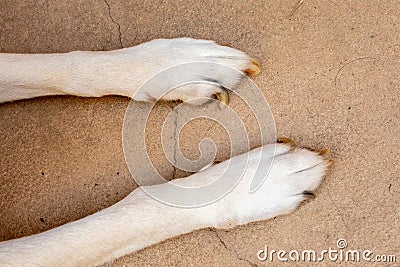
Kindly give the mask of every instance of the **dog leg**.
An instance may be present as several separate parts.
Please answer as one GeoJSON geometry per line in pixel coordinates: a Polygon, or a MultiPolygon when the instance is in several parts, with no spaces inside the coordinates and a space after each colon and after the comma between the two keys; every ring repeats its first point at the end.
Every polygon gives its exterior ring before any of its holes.
{"type": "MultiPolygon", "coordinates": [[[[218,45],[211,41],[182,38],[175,39],[157,39],[134,47],[111,51],[101,51],[95,52],[81,51],[59,54],[0,54],[0,103],[10,101],[49,95],[73,95],[87,97],[98,97],[106,95],[120,95],[134,98],[140,101],[152,101],[165,92],[158,92],[158,83],[152,88],[139,94],[134,93],[150,78],[163,70],[182,64],[196,62],[205,62],[221,64],[238,71],[227,73],[226,69],[221,68],[213,69],[213,77],[202,77],[204,81],[224,82],[230,89],[234,89],[241,77],[240,71],[249,74],[256,74],[260,71],[258,62],[240,51],[229,47],[218,45]]],[[[171,92],[162,99],[167,100],[187,100],[199,97],[211,97],[224,91],[217,85],[210,85],[198,84],[171,92]]]]}
{"type": "MultiPolygon", "coordinates": [[[[169,238],[207,227],[225,228],[270,218],[293,211],[303,200],[308,199],[320,182],[331,162],[325,159],[324,155],[304,149],[295,148],[288,144],[269,144],[232,158],[186,178],[173,180],[167,183],[187,187],[196,187],[206,185],[221,177],[228,165],[234,168],[244,161],[248,160],[243,176],[233,189],[221,199],[208,205],[194,208],[182,208],[170,206],[157,201],[143,191],[155,193],[164,192],[166,183],[135,190],[120,202],[106,209],[82,219],[39,234],[0,243],[0,266],[81,266],[101,264],[141,249],[169,238]],[[248,193],[256,168],[261,168],[268,176],[256,192],[248,193]],[[273,157],[272,168],[270,163],[273,157]]],[[[194,194],[192,198],[201,197],[194,194]]]]}

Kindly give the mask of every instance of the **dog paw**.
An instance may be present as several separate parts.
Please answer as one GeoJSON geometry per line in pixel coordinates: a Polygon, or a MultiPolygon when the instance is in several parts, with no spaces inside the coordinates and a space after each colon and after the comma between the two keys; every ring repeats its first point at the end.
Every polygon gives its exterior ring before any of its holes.
{"type": "Polygon", "coordinates": [[[260,63],[255,59],[250,57],[243,52],[230,47],[219,45],[212,41],[191,39],[192,38],[179,38],[175,39],[158,39],[139,45],[137,49],[141,49],[146,52],[148,59],[143,65],[143,68],[148,69],[147,73],[153,73],[159,75],[158,81],[155,84],[139,93],[135,98],[137,100],[151,102],[159,99],[168,101],[175,100],[180,100],[185,102],[191,100],[190,104],[200,105],[213,98],[219,99],[223,103],[228,104],[229,98],[226,89],[234,90],[244,76],[243,74],[250,75],[254,75],[260,73],[260,63]],[[173,89],[166,92],[165,85],[173,85],[173,89]],[[182,85],[176,86],[177,81],[181,81],[182,85]],[[190,80],[195,82],[186,82],[190,80]]]}
{"type": "Polygon", "coordinates": [[[163,56],[158,58],[157,63],[165,66],[163,67],[169,67],[180,64],[196,62],[207,62],[216,63],[227,66],[240,71],[249,75],[257,75],[260,71],[260,63],[255,59],[250,57],[245,53],[236,49],[227,46],[219,45],[213,41],[188,38],[177,38],[173,39],[159,39],[153,40],[142,45],[152,51],[157,55],[163,54],[163,56]]]}
{"type": "Polygon", "coordinates": [[[280,215],[292,212],[301,202],[314,196],[313,192],[318,186],[327,170],[333,162],[325,158],[326,155],[325,150],[320,153],[311,151],[307,149],[293,147],[291,143],[281,143],[283,144],[270,145],[266,145],[248,153],[257,155],[260,149],[265,152],[258,167],[258,156],[252,158],[250,154],[250,159],[243,177],[233,190],[223,199],[216,205],[218,212],[217,220],[214,227],[225,228],[248,223],[268,219],[280,215]],[[256,168],[264,168],[267,174],[269,166],[271,167],[268,175],[261,186],[253,193],[250,192],[250,185],[253,179],[256,168]],[[263,165],[273,159],[272,167],[269,163],[263,165]]]}

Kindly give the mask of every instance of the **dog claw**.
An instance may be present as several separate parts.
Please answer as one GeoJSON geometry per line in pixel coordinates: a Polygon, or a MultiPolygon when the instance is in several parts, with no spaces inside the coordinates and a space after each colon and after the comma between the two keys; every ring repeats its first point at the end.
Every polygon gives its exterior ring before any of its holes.
{"type": "Polygon", "coordinates": [[[330,151],[326,148],[322,149],[319,153],[319,155],[328,156],[330,155],[330,151]]]}
{"type": "Polygon", "coordinates": [[[247,73],[246,74],[250,76],[259,74],[260,72],[260,64],[258,60],[253,58],[251,60],[251,66],[243,72],[247,73]]]}
{"type": "Polygon", "coordinates": [[[292,144],[294,143],[292,139],[285,137],[280,137],[277,139],[277,143],[292,144]]]}
{"type": "Polygon", "coordinates": [[[315,198],[315,194],[313,192],[309,191],[305,191],[302,193],[304,197],[308,199],[312,199],[315,198]]]}
{"type": "Polygon", "coordinates": [[[219,106],[220,109],[222,110],[226,108],[229,104],[230,100],[228,91],[226,89],[222,88],[222,92],[218,93],[215,94],[216,98],[220,101],[219,106]]]}

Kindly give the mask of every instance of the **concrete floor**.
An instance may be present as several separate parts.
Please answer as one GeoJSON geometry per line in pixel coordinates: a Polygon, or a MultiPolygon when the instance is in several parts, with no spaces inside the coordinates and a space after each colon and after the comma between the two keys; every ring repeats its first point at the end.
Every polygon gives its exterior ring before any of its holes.
{"type": "MultiPolygon", "coordinates": [[[[244,1],[113,1],[75,0],[66,1],[0,0],[0,52],[37,53],[64,52],[75,50],[108,50],[131,46],[156,38],[188,37],[210,39],[240,49],[262,61],[263,72],[254,79],[268,101],[274,116],[278,135],[291,137],[299,145],[317,149],[330,148],[335,165],[319,188],[315,199],[303,205],[292,214],[227,230],[206,229],[168,240],[118,260],[113,265],[188,266],[251,266],[272,264],[257,260],[257,252],[266,245],[275,250],[308,249],[321,250],[336,247],[336,241],[341,238],[347,239],[349,249],[371,250],[375,254],[394,254],[400,262],[400,95],[400,1],[304,1],[302,6],[289,18],[296,1],[256,1],[250,4],[244,1]]],[[[47,97],[0,105],[0,241],[40,232],[96,212],[120,200],[135,187],[124,160],[121,141],[122,122],[129,99],[118,97],[91,99],[71,97],[47,97]]],[[[147,143],[153,162],[166,177],[180,176],[162,155],[157,126],[171,110],[172,104],[164,104],[157,107],[147,143]]],[[[198,156],[197,142],[205,133],[189,126],[181,140],[182,149],[189,155],[198,156]]],[[[210,129],[209,136],[218,138],[218,159],[227,159],[229,144],[227,136],[220,136],[218,128],[209,126],[211,122],[200,122],[199,128],[210,129]]],[[[259,139],[250,126],[250,141],[253,147],[259,145],[259,139]]],[[[324,260],[324,266],[335,265],[332,261],[324,260]]],[[[392,263],[376,264],[378,266],[397,266],[392,263]]]]}

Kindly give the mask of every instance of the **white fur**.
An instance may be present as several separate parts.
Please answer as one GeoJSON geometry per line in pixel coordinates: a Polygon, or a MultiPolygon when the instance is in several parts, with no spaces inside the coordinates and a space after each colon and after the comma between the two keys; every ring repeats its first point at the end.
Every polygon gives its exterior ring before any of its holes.
{"type": "MultiPolygon", "coordinates": [[[[290,212],[297,207],[300,202],[305,199],[303,191],[312,191],[317,187],[323,176],[329,163],[320,155],[305,149],[294,149],[284,144],[272,144],[261,147],[242,155],[237,156],[186,178],[174,180],[170,182],[184,186],[203,185],[219,178],[228,164],[244,160],[249,156],[250,160],[243,177],[234,189],[222,199],[212,204],[193,209],[172,207],[161,203],[151,198],[140,189],[136,189],[123,200],[108,208],[85,218],[42,233],[0,243],[0,266],[81,266],[101,264],[172,237],[207,227],[230,227],[254,221],[263,220],[290,212]],[[262,150],[264,151],[260,167],[268,169],[267,162],[276,154],[272,168],[269,175],[259,190],[252,194],[249,193],[250,184],[262,150]]],[[[166,184],[149,186],[148,190],[162,191],[166,184]]]]}
{"type": "MultiPolygon", "coordinates": [[[[229,227],[254,221],[266,219],[292,211],[305,197],[302,192],[315,190],[329,164],[322,156],[304,149],[293,149],[289,145],[279,144],[267,145],[214,166],[184,179],[179,179],[168,182],[185,186],[201,186],[219,178],[230,162],[234,168],[249,156],[250,160],[243,177],[232,191],[219,201],[199,208],[179,208],[166,205],[151,198],[140,189],[136,189],[123,200],[108,208],[85,218],[42,233],[0,243],[0,266],[83,266],[100,264],[172,237],[206,227],[229,227]],[[267,174],[271,159],[276,155],[274,162],[267,179],[255,193],[249,194],[250,184],[260,159],[260,166],[267,174]],[[261,158],[259,151],[265,152],[261,158]]],[[[219,63],[243,71],[252,67],[254,61],[242,52],[207,41],[183,38],[168,40],[156,40],[131,48],[107,52],[73,52],[65,54],[32,55],[10,54],[0,54],[0,102],[4,102],[41,96],[69,94],[81,96],[98,96],[113,94],[131,97],[142,84],[155,74],[167,68],[184,63],[209,61],[219,63]]],[[[221,88],[217,85],[192,85],[176,89],[164,96],[165,100],[179,99],[187,100],[200,96],[208,96],[220,92],[221,88]]],[[[238,83],[241,76],[236,73],[218,69],[213,69],[218,81],[233,87],[238,83]]],[[[135,100],[152,101],[158,95],[154,88],[136,96],[135,100]]],[[[163,192],[167,184],[146,187],[150,191],[163,192]]]]}

